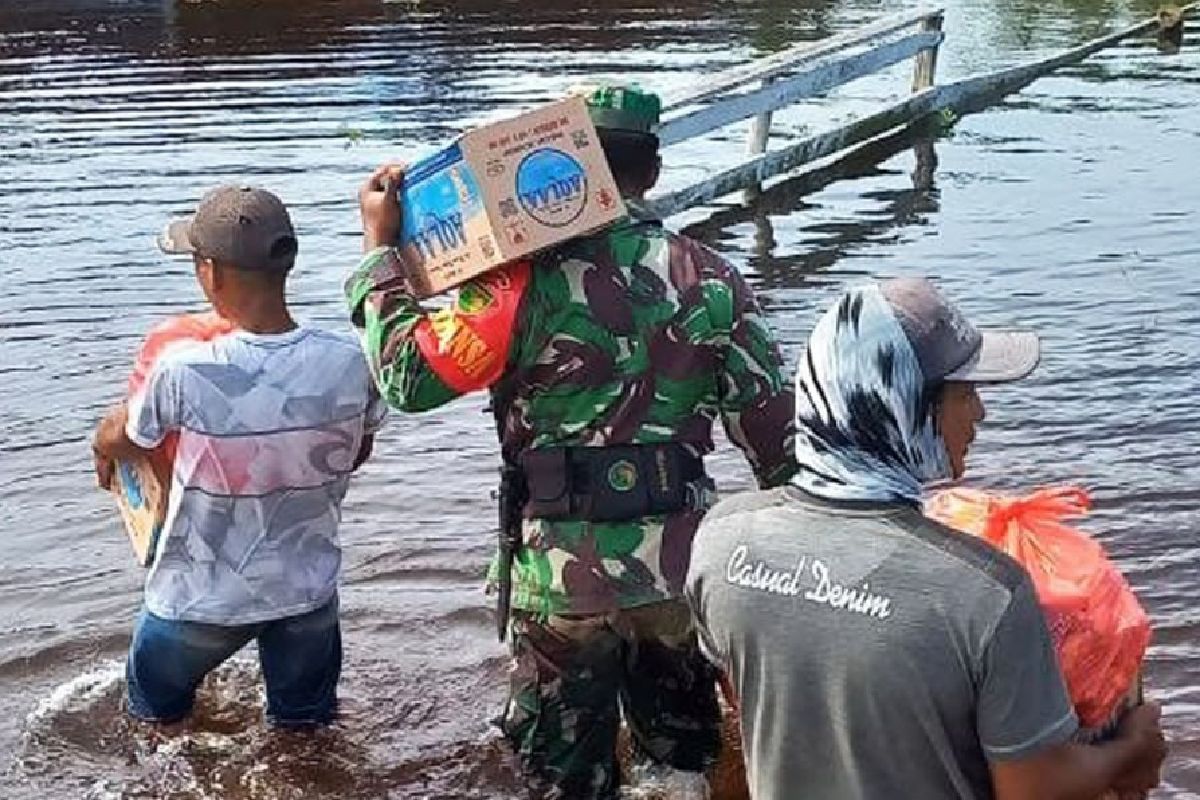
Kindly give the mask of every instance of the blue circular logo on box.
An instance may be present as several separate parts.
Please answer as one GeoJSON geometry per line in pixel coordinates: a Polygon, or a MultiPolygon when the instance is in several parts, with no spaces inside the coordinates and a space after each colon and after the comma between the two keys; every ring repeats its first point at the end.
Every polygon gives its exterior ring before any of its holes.
{"type": "Polygon", "coordinates": [[[584,168],[576,159],[564,152],[553,148],[542,148],[529,153],[519,164],[516,175],[516,187],[518,199],[525,212],[536,221],[549,227],[565,227],[579,218],[587,204],[587,177],[584,168]]]}

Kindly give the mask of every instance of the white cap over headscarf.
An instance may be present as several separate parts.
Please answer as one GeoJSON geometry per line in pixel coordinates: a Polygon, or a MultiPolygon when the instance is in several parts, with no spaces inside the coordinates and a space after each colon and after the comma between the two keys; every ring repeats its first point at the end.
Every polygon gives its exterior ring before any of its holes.
{"type": "Polygon", "coordinates": [[[1032,372],[1040,357],[1037,334],[1021,331],[982,331],[972,326],[929,280],[908,278],[869,284],[851,289],[817,322],[798,370],[796,382],[796,449],[800,470],[793,482],[810,493],[827,499],[920,502],[925,486],[951,478],[950,458],[937,427],[935,408],[944,381],[995,383],[1016,380],[1032,372]]]}

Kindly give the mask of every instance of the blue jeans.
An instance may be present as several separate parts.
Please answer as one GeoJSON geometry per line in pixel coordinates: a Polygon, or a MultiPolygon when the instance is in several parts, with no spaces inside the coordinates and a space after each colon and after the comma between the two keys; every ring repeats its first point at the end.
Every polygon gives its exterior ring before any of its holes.
{"type": "Polygon", "coordinates": [[[191,712],[197,688],[205,676],[252,640],[257,640],[261,667],[266,688],[268,722],[285,728],[332,722],[336,709],[336,686],[341,670],[342,650],[336,595],[324,607],[302,615],[254,624],[228,626],[162,619],[143,609],[138,619],[127,664],[128,709],[132,715],[143,720],[166,723],[182,720],[191,712]]]}

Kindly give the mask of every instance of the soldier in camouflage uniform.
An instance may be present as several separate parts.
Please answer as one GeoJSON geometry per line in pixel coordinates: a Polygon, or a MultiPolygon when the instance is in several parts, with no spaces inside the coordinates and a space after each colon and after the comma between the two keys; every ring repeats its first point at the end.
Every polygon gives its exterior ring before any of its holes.
{"type": "MultiPolygon", "coordinates": [[[[753,295],[737,270],[708,248],[665,229],[640,211],[638,202],[658,178],[658,97],[632,87],[603,86],[585,93],[610,165],[632,213],[628,220],[595,235],[574,240],[532,260],[493,271],[462,287],[452,308],[427,314],[410,295],[394,248],[401,224],[394,191],[400,168],[380,168],[360,193],[368,252],[346,285],[348,301],[382,394],[393,407],[408,411],[432,410],[471,390],[492,390],[503,455],[509,464],[543,456],[529,482],[534,496],[547,496],[546,486],[575,481],[580,455],[642,453],[677,445],[694,464],[713,449],[711,426],[719,415],[731,440],[744,451],[762,487],[782,485],[791,476],[793,395],[781,375],[781,356],[753,295]],[[493,336],[479,336],[481,318],[493,336]]],[[[553,797],[608,798],[616,796],[619,781],[616,747],[622,709],[639,753],[677,769],[700,772],[715,760],[720,725],[713,670],[701,656],[682,592],[694,531],[714,495],[703,473],[690,475],[686,506],[628,519],[606,519],[598,499],[587,512],[541,515],[535,502],[526,506],[521,547],[513,563],[511,695],[499,724],[534,778],[549,785],[553,797]]],[[[616,498],[639,481],[638,456],[604,462],[602,489],[616,498]]]]}

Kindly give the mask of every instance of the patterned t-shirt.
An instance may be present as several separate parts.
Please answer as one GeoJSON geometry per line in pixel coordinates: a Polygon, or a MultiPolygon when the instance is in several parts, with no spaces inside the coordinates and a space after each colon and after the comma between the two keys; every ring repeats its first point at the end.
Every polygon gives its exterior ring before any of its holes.
{"type": "Polygon", "coordinates": [[[283,334],[261,335],[241,331],[171,352],[160,359],[142,391],[130,398],[127,434],[139,447],[154,448],[171,432],[179,432],[168,511],[154,564],[147,579],[145,598],[148,610],[163,618],[229,625],[264,621],[305,613],[326,603],[336,590],[341,557],[337,535],[341,503],[363,438],[380,427],[387,410],[378,397],[360,347],[352,338],[303,327],[283,334]]]}

